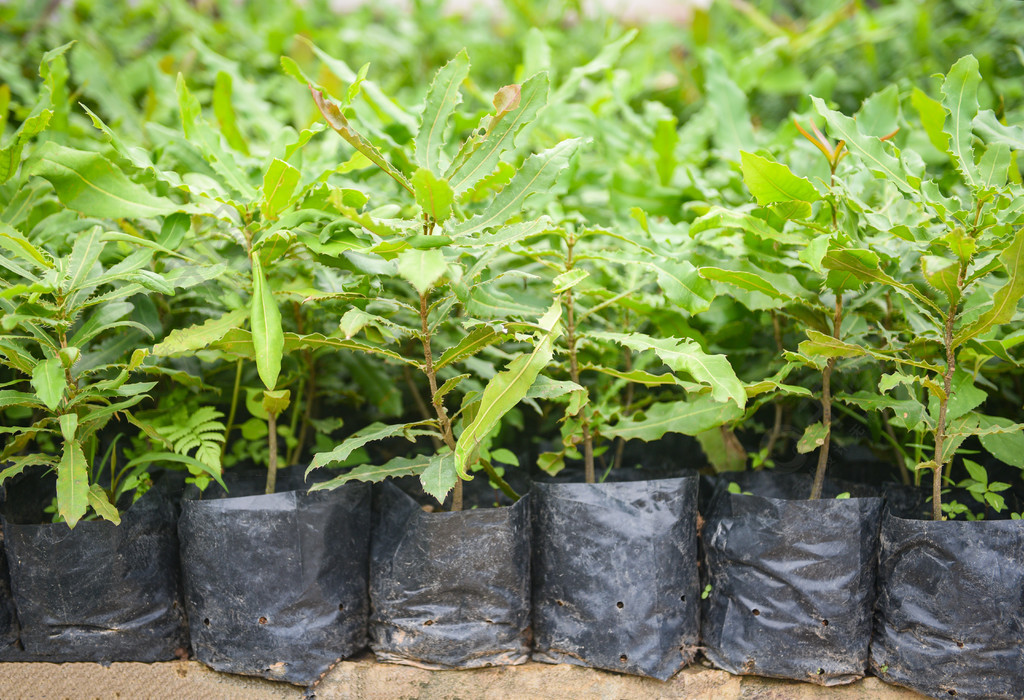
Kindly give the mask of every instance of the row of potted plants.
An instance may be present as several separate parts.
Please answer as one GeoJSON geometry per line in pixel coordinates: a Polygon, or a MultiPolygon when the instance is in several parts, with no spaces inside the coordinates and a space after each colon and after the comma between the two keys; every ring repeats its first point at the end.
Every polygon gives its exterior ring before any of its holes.
{"type": "MultiPolygon", "coordinates": [[[[889,447],[905,484],[930,474],[933,518],[1003,514],[1012,486],[990,478],[975,449],[1020,468],[1020,428],[994,389],[1013,376],[1021,241],[1020,130],[989,109],[977,60],[961,57],[931,94],[894,85],[870,96],[852,119],[818,98],[773,135],[752,126],[746,97],[713,50],[702,52],[707,112],[681,126],[664,105],[615,103],[616,64],[634,35],[626,32],[586,64],[557,76],[540,70],[483,98],[464,51],[447,62],[408,111],[360,71],[305,41],[303,61],[281,59],[283,84],[311,116],[293,127],[222,58],[210,95],[178,73],[176,126],[144,123],[145,141],[69,98],[67,44],[42,57],[40,87],[13,138],[1,237],[5,436],[1,479],[10,484],[4,531],[16,601],[25,592],[26,532],[53,511],[61,537],[94,542],[92,517],[118,522],[114,546],[139,547],[134,513],[150,513],[154,551],[174,552],[162,493],[184,498],[179,526],[187,596],[165,586],[144,630],[182,629],[184,599],[196,655],[216,667],[305,683],[361,644],[361,623],[342,623],[366,611],[366,556],[383,575],[370,576],[374,645],[380,656],[439,666],[516,662],[528,653],[527,501],[516,478],[519,444],[541,438],[537,468],[553,475],[578,462],[588,483],[536,487],[534,589],[534,650],[540,656],[667,678],[696,650],[695,488],[691,481],[596,485],[603,470],[622,467],[627,444],[677,433],[696,436],[715,471],[735,462],[774,466],[784,446],[787,420],[808,424],[791,439],[798,453],[817,455],[815,476],[795,501],[724,491],[705,510],[705,646],[714,663],[730,670],[840,683],[864,672],[879,521],[883,578],[872,665],[882,677],[935,693],[1018,695],[1020,606],[976,608],[937,598],[938,590],[978,603],[1014,592],[1021,560],[1020,521],[923,523],[883,514],[878,499],[822,499],[837,413],[859,421],[889,447]],[[396,488],[381,490],[370,547],[368,491],[349,482],[410,479],[450,513],[429,515],[396,488]],[[661,588],[618,587],[595,551],[618,562],[655,560],[662,573],[638,575],[661,588]],[[516,507],[463,513],[463,483],[487,484],[516,507]],[[607,179],[608,164],[619,158],[659,184],[647,193],[607,179]],[[761,449],[749,455],[736,434],[770,415],[773,424],[761,449]],[[323,639],[321,655],[289,662],[282,651],[298,637],[323,639]],[[55,475],[46,496],[18,497],[16,486],[38,470],[55,475]],[[107,144],[102,150],[64,125],[86,115],[107,144]],[[979,681],[959,671],[971,650],[992,661],[979,681]],[[309,582],[297,597],[280,588],[282,570],[301,570],[309,582]],[[935,646],[956,649],[948,671],[929,679],[935,646]],[[453,622],[466,616],[488,627],[487,645],[453,622]],[[628,117],[619,123],[592,119],[606,101],[628,117]],[[799,649],[837,649],[830,658],[797,663],[799,649]],[[277,471],[283,451],[286,465],[312,455],[306,474],[277,471]],[[222,467],[248,460],[267,467],[256,477],[222,467]],[[462,520],[489,520],[480,535],[458,536],[462,520]],[[574,103],[584,81],[598,84],[590,104],[574,103]],[[504,580],[520,603],[499,612],[504,580]],[[793,612],[793,599],[814,601],[812,614],[793,612]],[[651,642],[621,648],[622,631],[651,642]],[[652,141],[651,154],[631,154],[640,137],[652,141]],[[200,580],[186,574],[191,568],[223,575],[200,580]],[[950,577],[976,586],[956,595],[950,577]],[[712,155],[692,160],[695,143],[712,155]]],[[[59,599],[84,576],[67,563],[53,593],[59,599]]],[[[19,605],[26,654],[35,647],[31,606],[19,605]]],[[[84,631],[123,626],[93,619],[84,631]]],[[[180,635],[158,655],[186,647],[180,635]]]]}

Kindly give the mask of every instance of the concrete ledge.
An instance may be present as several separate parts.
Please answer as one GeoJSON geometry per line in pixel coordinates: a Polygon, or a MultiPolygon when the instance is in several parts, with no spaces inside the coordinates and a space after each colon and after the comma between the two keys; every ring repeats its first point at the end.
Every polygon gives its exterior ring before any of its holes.
{"type": "Polygon", "coordinates": [[[178,700],[265,700],[314,698],[326,700],[394,700],[410,698],[457,699],[543,698],[547,700],[576,700],[580,698],[606,698],[610,700],[646,700],[685,698],[695,700],[799,700],[817,698],[848,700],[913,700],[923,696],[885,684],[873,677],[847,686],[824,688],[807,683],[735,676],[694,664],[667,682],[609,673],[575,666],[531,663],[522,666],[458,671],[428,671],[411,667],[376,663],[370,655],[357,660],[342,662],[333,668],[309,696],[302,688],[256,679],[216,672],[195,661],[156,663],[115,663],[109,666],[87,663],[52,664],[38,663],[0,663],[0,697],[10,700],[109,700],[135,698],[178,700]]]}

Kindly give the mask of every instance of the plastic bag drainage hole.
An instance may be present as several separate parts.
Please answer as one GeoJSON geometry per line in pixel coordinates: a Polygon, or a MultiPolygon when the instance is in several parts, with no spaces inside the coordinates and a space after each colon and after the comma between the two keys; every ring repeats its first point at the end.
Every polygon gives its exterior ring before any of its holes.
{"type": "Polygon", "coordinates": [[[210,626],[211,623],[209,618],[204,618],[203,623],[206,626],[210,626]]]}
{"type": "Polygon", "coordinates": [[[268,623],[268,621],[267,617],[263,616],[261,616],[258,620],[259,625],[264,625],[268,623]]]}
{"type": "Polygon", "coordinates": [[[430,626],[434,624],[434,621],[432,620],[428,620],[423,623],[423,626],[430,626]]]}
{"type": "Polygon", "coordinates": [[[826,618],[821,621],[821,625],[825,627],[829,626],[829,622],[826,618]]]}
{"type": "Polygon", "coordinates": [[[344,611],[345,608],[343,603],[338,605],[338,610],[340,611],[344,611]]]}
{"type": "Polygon", "coordinates": [[[951,689],[947,691],[950,696],[955,696],[957,695],[957,691],[955,689],[951,689]]]}
{"type": "Polygon", "coordinates": [[[756,616],[757,616],[761,615],[760,610],[755,608],[755,609],[752,610],[752,614],[756,616]]]}
{"type": "Polygon", "coordinates": [[[620,662],[624,663],[628,661],[628,658],[626,654],[622,654],[619,658],[620,662]]]}
{"type": "Polygon", "coordinates": [[[819,668],[818,670],[817,668],[817,674],[820,675],[824,675],[825,672],[823,668],[819,668]]]}
{"type": "Polygon", "coordinates": [[[962,648],[964,647],[964,643],[961,641],[959,641],[956,643],[958,648],[962,648]]]}
{"type": "Polygon", "coordinates": [[[561,600],[556,600],[557,605],[560,606],[565,606],[565,602],[561,600]]]}
{"type": "Polygon", "coordinates": [[[620,601],[616,603],[616,607],[619,609],[623,609],[624,607],[624,603],[620,601]]]}
{"type": "Polygon", "coordinates": [[[684,602],[686,601],[686,597],[685,595],[681,595],[680,598],[681,601],[684,602]]]}

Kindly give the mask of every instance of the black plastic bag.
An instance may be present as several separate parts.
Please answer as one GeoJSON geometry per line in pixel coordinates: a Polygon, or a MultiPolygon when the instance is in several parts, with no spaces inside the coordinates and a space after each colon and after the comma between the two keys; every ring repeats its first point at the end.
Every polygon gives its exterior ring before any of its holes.
{"type": "Polygon", "coordinates": [[[186,655],[189,643],[179,576],[175,507],[154,491],[150,491],[122,514],[119,527],[107,521],[80,521],[72,531],[65,523],[27,524],[5,521],[3,525],[12,592],[20,625],[20,652],[10,651],[5,659],[62,662],[165,661],[186,655]]]}
{"type": "Polygon", "coordinates": [[[395,485],[385,482],[378,490],[371,557],[371,647],[379,660],[434,669],[467,668],[525,663],[529,658],[530,590],[530,531],[528,495],[509,507],[429,514],[395,485]]]}
{"type": "MultiPolygon", "coordinates": [[[[339,659],[353,654],[366,646],[368,553],[370,518],[370,489],[364,484],[352,483],[332,491],[310,493],[295,491],[264,495],[184,501],[179,527],[187,604],[196,658],[216,670],[264,677],[305,686],[313,683],[339,659]]],[[[244,492],[244,487],[235,485],[231,493],[244,492]]]]}
{"type": "Polygon", "coordinates": [[[877,540],[882,502],[879,498],[788,500],[720,492],[714,501],[702,533],[710,591],[703,610],[702,633],[705,655],[718,667],[735,674],[751,674],[808,681],[824,685],[836,685],[860,679],[866,671],[875,588],[877,540]]]}
{"type": "Polygon", "coordinates": [[[667,680],[695,657],[699,634],[699,597],[696,538],[697,478],[673,479],[595,484],[536,484],[534,488],[533,599],[534,660],[550,663],[571,663],[667,680]]]}
{"type": "Polygon", "coordinates": [[[984,698],[1024,698],[1024,521],[938,521],[908,520],[887,513],[882,525],[878,589],[871,654],[871,669],[883,679],[933,697],[984,698]]]}
{"type": "Polygon", "coordinates": [[[18,651],[19,635],[19,627],[10,588],[10,580],[7,562],[3,549],[3,540],[2,531],[0,531],[0,661],[6,660],[9,655],[18,651]]]}

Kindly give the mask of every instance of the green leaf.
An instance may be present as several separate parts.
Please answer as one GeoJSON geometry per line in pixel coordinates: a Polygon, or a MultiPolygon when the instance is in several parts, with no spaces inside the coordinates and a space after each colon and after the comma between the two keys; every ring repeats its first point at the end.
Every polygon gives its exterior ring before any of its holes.
{"type": "Polygon", "coordinates": [[[689,339],[667,338],[655,338],[639,333],[624,334],[604,332],[588,333],[589,337],[607,340],[618,343],[638,352],[652,350],[667,365],[675,372],[685,372],[698,382],[711,387],[711,395],[715,401],[726,402],[734,402],[737,407],[742,408],[746,402],[746,392],[725,355],[710,355],[704,352],[698,343],[689,339]]]}
{"type": "Polygon", "coordinates": [[[974,188],[978,186],[977,169],[975,165],[972,141],[972,123],[978,111],[978,90],[981,80],[978,61],[973,55],[968,54],[959,59],[946,76],[941,89],[943,96],[942,103],[951,118],[945,124],[944,130],[950,139],[950,152],[954,159],[967,184],[974,188]]]}
{"type": "Polygon", "coordinates": [[[530,352],[518,355],[499,373],[488,382],[480,399],[480,405],[475,416],[459,437],[454,454],[455,471],[463,478],[468,478],[467,469],[475,459],[479,445],[499,424],[503,416],[524,398],[542,370],[546,367],[552,358],[554,341],[561,333],[561,329],[556,325],[561,313],[561,305],[556,301],[541,320],[539,324],[544,331],[530,352]]]}
{"type": "Polygon", "coordinates": [[[881,270],[879,266],[880,262],[879,256],[870,250],[858,249],[840,249],[828,251],[822,260],[823,267],[834,271],[851,275],[857,279],[864,281],[880,283],[902,291],[911,296],[928,308],[941,313],[940,309],[929,299],[911,285],[902,283],[881,270]]]}
{"type": "Polygon", "coordinates": [[[895,131],[899,127],[900,107],[900,98],[899,89],[896,84],[891,84],[866,98],[856,115],[856,122],[859,129],[862,133],[869,136],[884,137],[895,131]]]}
{"type": "Polygon", "coordinates": [[[741,168],[746,186],[756,198],[758,204],[762,206],[778,202],[800,201],[813,202],[820,199],[819,193],[809,181],[793,174],[787,166],[741,150],[741,168]]]}
{"type": "Polygon", "coordinates": [[[261,212],[266,219],[276,219],[282,210],[286,209],[291,201],[294,190],[300,179],[300,171],[287,163],[276,158],[271,163],[266,172],[263,179],[263,192],[260,207],[261,212]]]}
{"type": "Polygon", "coordinates": [[[820,98],[812,97],[812,101],[817,111],[826,121],[833,135],[845,141],[847,148],[861,159],[871,172],[886,179],[903,192],[909,194],[915,193],[920,183],[911,180],[899,160],[886,151],[882,141],[876,137],[866,136],[859,131],[854,120],[838,112],[830,110],[820,98]]]}
{"type": "Polygon", "coordinates": [[[25,406],[33,408],[41,408],[43,404],[40,403],[35,394],[24,392],[9,390],[0,390],[0,410],[12,406],[25,406]]]}
{"type": "Polygon", "coordinates": [[[468,55],[464,49],[438,71],[428,90],[415,141],[415,153],[416,163],[430,173],[442,174],[441,161],[445,130],[448,120],[461,100],[460,86],[468,75],[470,67],[468,55]]]}
{"type": "Polygon", "coordinates": [[[235,112],[232,103],[232,92],[233,88],[231,75],[223,71],[219,71],[216,75],[212,100],[213,109],[221,131],[230,146],[234,149],[248,156],[249,150],[245,140],[238,128],[235,112]]]}
{"type": "Polygon", "coordinates": [[[265,279],[262,266],[257,255],[252,257],[253,291],[250,309],[250,319],[252,330],[252,339],[259,376],[267,388],[273,390],[276,386],[281,367],[284,344],[283,332],[280,312],[271,290],[265,279]]]}
{"type": "Polygon", "coordinates": [[[435,364],[435,370],[439,370],[448,365],[472,356],[486,347],[508,340],[514,334],[507,332],[500,332],[489,326],[479,326],[460,340],[458,344],[444,351],[435,364]]]}
{"type": "Polygon", "coordinates": [[[60,404],[67,386],[66,375],[59,358],[51,358],[38,363],[32,373],[31,383],[38,397],[51,411],[55,411],[60,404]]]}
{"type": "Polygon", "coordinates": [[[554,277],[552,281],[553,286],[552,293],[559,294],[573,288],[589,276],[589,272],[581,268],[573,268],[562,273],[554,277]]]}
{"type": "Polygon", "coordinates": [[[530,156],[513,179],[482,213],[454,227],[450,232],[451,236],[471,234],[503,224],[510,218],[519,214],[526,199],[532,194],[549,190],[561,172],[568,164],[570,159],[584,140],[579,138],[573,138],[561,142],[552,148],[530,156]]]}
{"type": "Polygon", "coordinates": [[[27,238],[14,228],[5,222],[0,221],[0,246],[25,261],[43,268],[52,269],[54,264],[46,253],[32,244],[27,238]]]}
{"type": "Polygon", "coordinates": [[[167,357],[194,353],[197,350],[205,349],[223,338],[228,331],[241,327],[245,320],[247,313],[245,309],[237,309],[217,318],[208,320],[201,324],[174,330],[160,343],[154,346],[151,351],[153,355],[167,357]]]}
{"type": "Polygon", "coordinates": [[[983,139],[988,145],[1005,145],[1016,151],[1024,150],[1024,127],[1016,125],[1008,126],[1001,123],[992,110],[980,110],[973,121],[973,128],[983,139]]]}
{"type": "Polygon", "coordinates": [[[412,285],[420,295],[426,295],[430,290],[444,275],[447,269],[447,264],[441,249],[409,249],[398,255],[398,274],[412,285]]]}
{"type": "Polygon", "coordinates": [[[672,402],[655,403],[643,412],[642,417],[635,416],[624,420],[602,430],[602,435],[608,438],[621,438],[627,441],[633,439],[648,441],[661,439],[666,433],[679,433],[693,436],[741,418],[744,411],[731,401],[723,402],[715,401],[711,396],[700,396],[692,400],[672,402]]]}
{"type": "Polygon", "coordinates": [[[34,152],[31,174],[43,177],[53,185],[59,199],[66,207],[90,216],[105,218],[147,218],[170,214],[179,211],[191,211],[195,208],[188,205],[178,205],[167,199],[152,195],[142,186],[131,181],[107,159],[97,153],[77,150],[48,141],[34,152]]]}
{"type": "Polygon", "coordinates": [[[264,390],[263,394],[262,405],[263,410],[269,415],[277,417],[287,409],[290,403],[290,390],[280,390],[274,391],[264,390]]]}
{"type": "Polygon", "coordinates": [[[794,299],[794,295],[783,288],[790,284],[776,284],[782,276],[772,276],[777,279],[771,280],[767,279],[769,273],[760,274],[755,272],[735,270],[729,270],[713,267],[701,267],[698,274],[709,280],[724,282],[746,290],[759,292],[771,298],[786,301],[794,299]]]}
{"type": "MultiPolygon", "coordinates": [[[[191,456],[177,454],[173,452],[150,452],[130,461],[124,466],[125,470],[144,464],[168,462],[186,465],[190,470],[197,474],[206,474],[227,491],[227,487],[223,481],[220,468],[203,462],[191,456]]],[[[257,421],[260,425],[267,426],[263,421],[257,421]]]]}
{"type": "Polygon", "coordinates": [[[736,161],[741,150],[753,148],[756,142],[751,124],[746,95],[731,78],[720,56],[714,50],[706,49],[703,54],[703,61],[705,84],[705,93],[715,125],[714,132],[717,145],[722,149],[729,160],[736,161]]]}
{"type": "Polygon", "coordinates": [[[677,119],[673,116],[669,118],[659,119],[656,125],[653,143],[653,148],[656,155],[655,167],[659,177],[659,183],[663,186],[669,185],[676,168],[677,162],[675,154],[675,149],[679,139],[677,127],[677,119]]]}
{"type": "Polygon", "coordinates": [[[890,421],[893,425],[910,431],[925,430],[931,429],[932,425],[924,405],[913,399],[906,399],[902,400],[883,395],[876,394],[864,391],[860,391],[852,394],[839,394],[834,397],[840,402],[857,406],[868,410],[881,411],[889,410],[893,412],[890,421]]]}
{"type": "Polygon", "coordinates": [[[954,338],[954,348],[969,340],[985,333],[997,326],[1010,322],[1015,317],[1017,305],[1024,294],[1024,229],[1018,229],[1012,241],[1001,253],[999,258],[1008,276],[1006,282],[994,293],[992,307],[983,313],[977,320],[958,331],[954,338]]]}
{"type": "Polygon", "coordinates": [[[78,423],[78,416],[74,413],[62,415],[59,418],[60,427],[62,435],[65,441],[68,442],[75,440],[78,423]]]}
{"type": "Polygon", "coordinates": [[[983,485],[987,486],[988,482],[988,476],[984,467],[973,461],[968,459],[964,459],[963,462],[966,469],[973,480],[983,485]]]}
{"type": "Polygon", "coordinates": [[[65,442],[62,457],[57,467],[57,480],[56,489],[58,512],[71,529],[88,512],[89,474],[88,464],[80,442],[76,441],[65,442]]]}
{"type": "Polygon", "coordinates": [[[364,465],[356,467],[345,473],[327,481],[315,484],[309,488],[309,492],[333,489],[352,481],[360,481],[374,483],[382,481],[388,478],[397,478],[405,476],[418,476],[430,465],[430,458],[423,456],[417,456],[412,458],[402,457],[396,457],[381,465],[364,465]]]}
{"type": "Polygon", "coordinates": [[[416,202],[429,217],[435,221],[442,222],[451,217],[454,200],[454,194],[447,180],[437,177],[429,170],[425,168],[419,168],[414,174],[411,181],[414,189],[416,202]]]}
{"type": "Polygon", "coordinates": [[[946,113],[941,103],[935,100],[915,86],[911,96],[911,103],[918,112],[923,127],[932,145],[941,152],[946,152],[949,145],[949,139],[943,129],[945,123],[946,113]]]}
{"type": "MultiPolygon", "coordinates": [[[[574,416],[589,402],[589,396],[586,388],[574,382],[567,380],[555,380],[540,374],[524,398],[529,399],[551,400],[569,395],[569,399],[565,415],[574,416]]],[[[492,456],[496,453],[492,452],[492,456]]]]}
{"type": "Polygon", "coordinates": [[[515,137],[525,125],[533,121],[539,112],[547,103],[549,81],[547,73],[540,73],[527,80],[520,88],[518,105],[507,113],[500,115],[496,113],[487,126],[487,132],[483,140],[461,161],[457,159],[446,174],[455,193],[461,194],[495,171],[498,166],[501,155],[515,145],[515,137]]]}
{"type": "Polygon", "coordinates": [[[698,269],[686,260],[671,261],[667,259],[651,260],[649,266],[656,272],[658,283],[668,300],[690,314],[696,314],[707,310],[715,296],[713,286],[700,275],[698,269]]]}
{"type": "MultiPolygon", "coordinates": [[[[48,125],[54,113],[52,109],[45,109],[28,116],[17,129],[8,143],[0,149],[0,184],[6,182],[17,170],[20,164],[23,148],[31,139],[43,131],[48,125]]],[[[1,123],[6,123],[5,119],[1,123]]]]}
{"type": "Polygon", "coordinates": [[[97,484],[92,484],[87,493],[87,499],[88,503],[99,516],[104,519],[114,523],[116,525],[120,525],[120,516],[116,507],[111,504],[103,488],[97,484]]]}
{"type": "Polygon", "coordinates": [[[1006,418],[982,416],[978,428],[1002,427],[1010,432],[984,434],[979,437],[982,445],[991,455],[1003,462],[1015,467],[1024,469],[1024,434],[1014,422],[1006,418]]]}
{"type": "Polygon", "coordinates": [[[951,304],[958,304],[961,294],[958,284],[960,265],[959,261],[936,256],[922,256],[921,261],[923,274],[928,283],[943,293],[951,304]]]}
{"type": "Polygon", "coordinates": [[[431,427],[429,422],[420,421],[412,423],[389,425],[376,422],[352,434],[341,443],[328,452],[322,452],[315,454],[306,472],[307,477],[313,470],[346,460],[356,450],[371,442],[394,437],[402,437],[410,442],[414,442],[417,436],[437,436],[437,432],[431,427]]]}
{"type": "Polygon", "coordinates": [[[420,474],[420,481],[426,493],[436,499],[439,503],[443,503],[447,495],[455,485],[459,477],[454,456],[450,451],[432,457],[427,468],[420,474]]]}
{"type": "Polygon", "coordinates": [[[805,454],[813,451],[823,446],[825,438],[829,431],[820,421],[808,426],[799,440],[797,444],[797,451],[801,454],[805,454]]]}
{"type": "Polygon", "coordinates": [[[977,166],[979,178],[979,188],[985,189],[1001,188],[1007,183],[1011,161],[1010,147],[1003,144],[995,144],[988,147],[977,166]]]}

